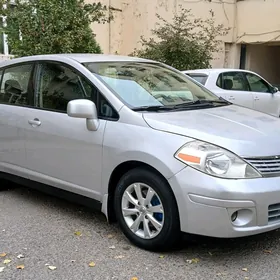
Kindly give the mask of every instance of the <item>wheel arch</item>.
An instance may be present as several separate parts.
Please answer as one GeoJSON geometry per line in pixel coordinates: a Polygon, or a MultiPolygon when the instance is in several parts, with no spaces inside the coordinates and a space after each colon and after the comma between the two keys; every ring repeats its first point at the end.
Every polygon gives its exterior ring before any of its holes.
{"type": "Polygon", "coordinates": [[[109,181],[108,188],[108,193],[106,206],[107,218],[109,223],[116,222],[116,217],[114,211],[114,194],[117,184],[123,175],[127,173],[129,171],[136,168],[141,168],[149,170],[155,173],[159,176],[164,180],[165,180],[168,185],[174,196],[175,198],[175,195],[168,181],[163,175],[162,173],[152,166],[148,164],[141,161],[133,160],[128,160],[130,161],[123,162],[116,167],[115,168],[111,174],[109,181]]]}

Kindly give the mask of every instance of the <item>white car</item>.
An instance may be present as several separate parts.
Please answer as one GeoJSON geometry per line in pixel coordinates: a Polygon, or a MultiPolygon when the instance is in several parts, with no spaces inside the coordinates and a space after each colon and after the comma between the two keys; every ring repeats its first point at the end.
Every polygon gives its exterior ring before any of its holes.
{"type": "Polygon", "coordinates": [[[235,104],[250,108],[259,111],[278,117],[280,116],[280,94],[277,88],[272,85],[261,76],[251,71],[238,69],[202,69],[196,70],[181,71],[203,85],[208,89],[217,95],[235,104]]]}

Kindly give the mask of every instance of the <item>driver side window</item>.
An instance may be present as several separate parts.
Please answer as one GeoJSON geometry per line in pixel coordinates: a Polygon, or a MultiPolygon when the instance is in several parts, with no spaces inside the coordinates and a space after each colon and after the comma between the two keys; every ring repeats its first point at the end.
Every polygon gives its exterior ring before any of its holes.
{"type": "Polygon", "coordinates": [[[271,89],[269,85],[262,79],[258,76],[251,73],[246,73],[246,77],[250,87],[251,91],[256,92],[271,92],[271,89]]]}
{"type": "Polygon", "coordinates": [[[49,62],[47,63],[41,63],[39,67],[38,82],[36,98],[36,107],[60,112],[66,113],[68,104],[71,100],[80,99],[87,99],[93,101],[97,108],[99,117],[111,120],[115,120],[118,119],[118,115],[114,108],[110,104],[102,95],[95,86],[85,79],[84,77],[65,65],[55,62],[49,62]]]}
{"type": "Polygon", "coordinates": [[[66,112],[68,102],[72,100],[79,99],[90,99],[90,96],[86,96],[82,86],[78,75],[73,71],[69,68],[62,65],[58,63],[42,63],[40,66],[39,75],[38,79],[39,83],[37,91],[36,102],[36,106],[40,108],[48,109],[62,112],[66,112]]]}

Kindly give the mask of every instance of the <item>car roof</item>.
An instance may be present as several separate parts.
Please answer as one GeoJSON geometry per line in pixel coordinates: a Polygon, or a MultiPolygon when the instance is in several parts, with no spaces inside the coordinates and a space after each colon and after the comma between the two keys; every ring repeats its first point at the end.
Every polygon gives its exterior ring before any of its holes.
{"type": "Polygon", "coordinates": [[[236,72],[234,71],[241,72],[247,72],[254,73],[254,72],[247,70],[231,68],[212,68],[208,69],[202,69],[188,70],[182,71],[183,73],[188,74],[192,73],[203,74],[209,75],[211,73],[217,73],[232,72],[236,72]]]}
{"type": "Polygon", "coordinates": [[[89,53],[90,54],[80,54],[77,53],[73,54],[61,54],[39,55],[29,56],[18,58],[14,58],[10,60],[1,61],[0,66],[3,66],[12,64],[16,63],[32,61],[45,60],[51,60],[62,59],[62,60],[65,58],[74,60],[80,63],[91,62],[119,62],[117,61],[127,62],[131,61],[132,62],[154,62],[154,61],[146,59],[135,57],[116,55],[93,54],[89,53]]]}
{"type": "Polygon", "coordinates": [[[93,54],[56,54],[56,56],[65,56],[67,57],[75,60],[82,63],[87,62],[103,62],[122,61],[151,61],[149,60],[136,57],[127,56],[115,55],[93,54]]]}

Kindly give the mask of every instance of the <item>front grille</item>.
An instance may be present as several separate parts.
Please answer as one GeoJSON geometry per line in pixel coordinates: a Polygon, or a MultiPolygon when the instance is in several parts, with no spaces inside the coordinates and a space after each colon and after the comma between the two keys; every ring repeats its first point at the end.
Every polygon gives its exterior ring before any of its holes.
{"type": "Polygon", "coordinates": [[[280,203],[277,204],[269,205],[268,210],[268,222],[271,223],[280,221],[280,203]]]}
{"type": "Polygon", "coordinates": [[[280,156],[270,156],[272,157],[268,157],[248,158],[244,158],[244,159],[257,169],[263,176],[276,176],[280,175],[280,156]]]}

